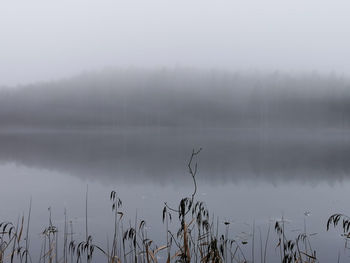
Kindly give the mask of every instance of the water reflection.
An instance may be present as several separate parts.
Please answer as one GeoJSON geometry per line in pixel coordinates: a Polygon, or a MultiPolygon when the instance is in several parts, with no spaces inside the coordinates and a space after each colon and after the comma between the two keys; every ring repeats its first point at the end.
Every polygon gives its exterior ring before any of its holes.
{"type": "Polygon", "coordinates": [[[230,181],[235,182],[245,180],[258,180],[274,183],[296,180],[302,182],[316,183],[324,180],[330,183],[347,178],[350,168],[350,163],[348,159],[350,152],[350,137],[347,131],[326,129],[322,130],[292,129],[229,129],[215,128],[211,129],[177,128],[144,128],[136,127],[131,128],[88,130],[26,130],[16,131],[3,129],[0,133],[0,161],[4,163],[11,162],[31,167],[48,169],[92,180],[96,180],[107,183],[117,180],[132,182],[170,183],[179,182],[187,177],[186,162],[193,147],[200,147],[204,149],[199,157],[200,173],[201,180],[213,183],[220,183],[230,181]]]}
{"type": "MultiPolygon", "coordinates": [[[[74,223],[74,238],[82,241],[85,237],[84,231],[85,221],[85,198],[86,184],[89,184],[88,204],[89,230],[97,243],[106,248],[106,236],[112,237],[111,231],[113,224],[113,215],[109,198],[109,191],[116,190],[123,201],[124,223],[128,224],[129,220],[133,221],[137,212],[139,220],[146,220],[149,231],[149,237],[159,244],[164,244],[165,240],[164,226],[161,221],[163,202],[167,201],[174,207],[182,197],[187,196],[192,192],[192,185],[176,185],[172,184],[161,186],[150,181],[142,183],[131,183],[109,180],[109,184],[102,184],[43,169],[29,168],[12,164],[0,165],[1,179],[5,182],[5,186],[0,193],[0,221],[15,221],[19,215],[28,213],[29,197],[33,200],[32,218],[30,232],[32,262],[38,262],[42,238],[40,234],[48,223],[48,207],[51,207],[53,223],[62,231],[64,223],[64,209],[67,209],[68,218],[74,223]]],[[[242,233],[251,234],[253,220],[256,227],[266,236],[268,223],[282,217],[288,220],[287,228],[291,231],[288,237],[292,238],[296,236],[304,226],[304,217],[307,221],[307,228],[310,233],[318,233],[312,240],[312,245],[317,251],[320,262],[334,262],[339,248],[344,248],[343,240],[338,236],[336,231],[325,232],[326,223],[328,216],[335,212],[350,214],[347,203],[348,195],[349,181],[345,179],[342,184],[331,186],[326,182],[321,182],[315,186],[308,185],[292,182],[281,184],[277,187],[265,182],[249,183],[229,183],[217,185],[199,181],[197,199],[205,202],[209,209],[210,213],[218,217],[219,225],[226,221],[231,221],[230,235],[238,238],[242,233]],[[305,211],[311,211],[311,215],[306,218],[305,211]]],[[[268,262],[280,262],[278,251],[274,249],[277,244],[276,236],[272,230],[268,252],[268,262]]],[[[105,259],[96,257],[96,263],[105,259]]],[[[174,232],[178,225],[174,219],[174,232]]],[[[342,258],[346,258],[346,253],[342,251],[342,258]]],[[[257,241],[257,255],[259,247],[257,241]]],[[[249,250],[246,255],[251,255],[249,250]]]]}
{"type": "MultiPolygon", "coordinates": [[[[84,200],[86,185],[89,184],[89,225],[94,238],[103,244],[113,224],[108,196],[110,190],[117,190],[124,203],[123,211],[127,215],[125,220],[133,219],[136,213],[147,222],[151,237],[159,244],[165,243],[161,220],[161,212],[164,200],[175,207],[181,198],[192,192],[192,183],[187,173],[186,163],[193,147],[204,147],[199,157],[198,198],[206,203],[212,213],[220,217],[220,222],[230,220],[233,234],[237,237],[243,231],[249,232],[252,222],[265,233],[270,219],[280,218],[282,214],[291,221],[289,229],[303,229],[304,211],[312,211],[308,219],[308,231],[318,233],[313,243],[318,250],[318,257],[325,262],[332,262],[337,256],[337,249],[343,246],[342,240],[334,233],[325,232],[325,223],[328,216],[335,212],[350,213],[347,209],[347,188],[350,183],[346,180],[350,167],[347,159],[350,152],[350,137],[345,130],[267,129],[227,129],[137,128],[78,130],[36,130],[32,129],[12,130],[2,129],[0,133],[0,175],[5,185],[0,194],[0,219],[12,221],[28,209],[29,196],[33,198],[33,221],[31,229],[32,258],[38,258],[41,244],[40,234],[46,224],[48,216],[47,208],[52,207],[54,223],[62,230],[64,219],[64,209],[68,208],[68,214],[75,227],[75,239],[84,239],[84,200]]],[[[272,248],[268,252],[269,262],[278,262],[278,254],[272,248]]]]}

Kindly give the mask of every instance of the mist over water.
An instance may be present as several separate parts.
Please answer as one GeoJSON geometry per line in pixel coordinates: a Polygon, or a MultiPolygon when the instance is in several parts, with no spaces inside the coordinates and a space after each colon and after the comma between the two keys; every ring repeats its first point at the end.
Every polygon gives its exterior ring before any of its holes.
{"type": "MultiPolygon", "coordinates": [[[[164,202],[176,208],[182,198],[196,192],[195,199],[207,205],[212,222],[242,246],[249,262],[258,263],[263,256],[263,246],[258,243],[267,238],[269,226],[271,231],[265,263],[280,263],[281,242],[273,228],[275,222],[285,222],[288,239],[296,239],[299,234],[308,233],[319,262],[348,262],[349,250],[345,249],[341,229],[326,231],[327,218],[334,213],[350,214],[349,198],[350,180],[350,51],[350,2],[346,0],[332,1],[228,0],[149,0],[145,1],[91,0],[30,1],[0,0],[0,262],[6,245],[3,238],[10,237],[1,222],[21,222],[21,218],[28,215],[30,202],[32,206],[28,238],[23,234],[17,248],[30,243],[30,262],[51,262],[48,258],[40,258],[40,251],[55,251],[43,248],[47,232],[43,229],[52,224],[58,227],[58,251],[62,251],[66,217],[73,229],[70,235],[76,242],[88,240],[88,233],[93,236],[93,243],[105,248],[112,243],[114,222],[110,194],[113,189],[122,200],[123,223],[121,232],[138,220],[146,222],[147,236],[160,246],[168,242],[168,233],[162,221],[164,202]],[[193,182],[187,166],[192,149],[201,149],[196,159],[198,171],[193,182]]],[[[96,251],[92,262],[104,262],[106,257],[96,251]]],[[[176,235],[179,217],[175,213],[171,231],[176,235]]],[[[166,262],[164,250],[159,253],[158,262],[166,262]]],[[[60,253],[56,253],[54,262],[62,262],[60,253]]],[[[7,249],[5,261],[11,256],[7,249]]],[[[16,258],[15,262],[29,262],[16,258]]]]}
{"type": "MultiPolygon", "coordinates": [[[[341,240],[325,231],[326,217],[335,212],[349,212],[346,202],[350,165],[348,158],[350,153],[349,116],[350,81],[344,77],[333,75],[304,74],[294,75],[279,73],[268,74],[189,70],[185,69],[135,70],[116,70],[82,74],[76,77],[55,82],[34,84],[0,91],[0,171],[6,186],[0,194],[0,206],[8,208],[0,213],[0,217],[10,220],[26,209],[29,197],[33,197],[33,232],[39,234],[47,215],[47,207],[53,207],[55,222],[62,227],[63,209],[67,208],[77,227],[76,238],[84,238],[84,230],[80,229],[84,216],[84,193],[89,184],[89,224],[97,239],[104,240],[110,226],[108,195],[111,190],[117,190],[125,204],[125,210],[132,218],[136,213],[146,219],[153,232],[153,239],[161,241],[165,238],[158,226],[161,222],[161,210],[164,200],[176,206],[179,199],[192,191],[192,182],[187,169],[188,158],[193,148],[203,148],[198,159],[198,199],[205,201],[222,220],[232,220],[235,231],[250,231],[247,225],[255,221],[257,226],[265,231],[269,221],[285,215],[295,228],[302,228],[306,211],[313,213],[307,220],[310,231],[318,232],[314,245],[321,248],[319,257],[330,263],[336,256],[336,248],[342,245],[341,240]],[[11,190],[18,182],[17,191],[11,190]]],[[[278,262],[275,251],[268,251],[271,262],[278,262]]],[[[40,248],[40,241],[33,237],[33,247],[40,248]]]]}
{"type": "Polygon", "coordinates": [[[201,179],[218,183],[228,181],[233,182],[256,179],[273,183],[297,180],[301,182],[314,183],[325,180],[330,183],[347,178],[350,166],[347,157],[350,153],[349,116],[350,80],[335,75],[325,76],[314,74],[294,75],[279,73],[269,74],[190,70],[186,69],[134,70],[114,70],[85,74],[63,81],[26,86],[17,89],[2,90],[0,100],[0,161],[17,163],[32,167],[50,169],[81,177],[108,182],[120,179],[138,182],[150,180],[163,183],[177,181],[184,177],[187,156],[193,148],[204,148],[201,158],[201,179]]]}

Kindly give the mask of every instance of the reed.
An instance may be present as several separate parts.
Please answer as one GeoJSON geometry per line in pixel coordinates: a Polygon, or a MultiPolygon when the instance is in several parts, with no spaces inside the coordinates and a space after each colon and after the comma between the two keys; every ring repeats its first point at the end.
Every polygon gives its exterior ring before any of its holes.
{"type": "MultiPolygon", "coordinates": [[[[64,225],[61,232],[53,222],[51,207],[48,211],[48,224],[41,233],[42,241],[40,256],[38,262],[49,263],[94,262],[95,253],[99,253],[98,263],[102,257],[108,263],[158,263],[160,254],[165,255],[163,262],[169,263],[174,262],[188,263],[192,262],[209,263],[237,263],[258,262],[265,263],[269,262],[267,251],[270,247],[279,250],[279,262],[284,263],[317,263],[316,251],[311,246],[312,235],[307,232],[305,220],[304,231],[291,238],[287,236],[291,233],[286,230],[285,218],[274,221],[275,239],[271,238],[270,223],[265,234],[259,227],[259,234],[257,238],[255,222],[251,229],[252,233],[248,239],[240,240],[231,235],[231,222],[225,221],[221,224],[218,218],[211,216],[205,203],[196,199],[197,188],[196,177],[199,168],[196,160],[202,149],[192,151],[188,163],[188,172],[193,182],[193,191],[186,197],[181,198],[177,207],[172,207],[165,201],[162,213],[162,220],[164,225],[166,244],[158,244],[149,237],[146,221],[138,218],[137,213],[133,221],[126,221],[127,216],[123,213],[123,203],[116,191],[112,191],[109,196],[113,219],[111,230],[112,240],[107,237],[107,247],[100,247],[88,230],[88,189],[86,190],[85,211],[85,239],[75,241],[72,221],[69,220],[66,208],[64,212],[64,225]],[[62,246],[57,245],[61,239],[62,246]],[[259,238],[260,246],[256,244],[259,238]]],[[[28,215],[19,217],[16,224],[9,222],[0,222],[0,263],[7,262],[32,262],[30,250],[30,220],[32,203],[30,200],[28,215]]],[[[350,240],[350,218],[341,214],[335,214],[330,217],[327,224],[327,231],[332,225],[336,227],[341,221],[346,241],[350,240]]]]}

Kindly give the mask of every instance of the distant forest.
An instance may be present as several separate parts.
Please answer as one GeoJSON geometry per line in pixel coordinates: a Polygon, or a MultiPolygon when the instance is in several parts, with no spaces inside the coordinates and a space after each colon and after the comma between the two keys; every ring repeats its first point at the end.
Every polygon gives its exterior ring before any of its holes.
{"type": "Polygon", "coordinates": [[[211,128],[219,127],[242,128],[348,128],[350,124],[350,80],[344,77],[334,75],[273,73],[269,74],[255,73],[239,73],[220,71],[176,69],[143,70],[138,69],[108,70],[92,73],[85,73],[69,79],[0,89],[0,119],[1,127],[26,127],[77,128],[100,127],[144,126],[161,127],[186,127],[211,128]]]}

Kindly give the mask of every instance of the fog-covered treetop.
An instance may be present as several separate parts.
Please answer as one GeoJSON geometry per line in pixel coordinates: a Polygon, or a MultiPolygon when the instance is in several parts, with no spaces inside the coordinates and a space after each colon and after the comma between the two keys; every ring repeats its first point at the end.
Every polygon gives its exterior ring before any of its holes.
{"type": "Polygon", "coordinates": [[[49,82],[26,85],[15,88],[2,89],[0,93],[0,121],[3,127],[18,127],[25,126],[63,128],[95,127],[152,126],[215,128],[216,127],[249,128],[342,128],[349,127],[350,105],[350,80],[334,74],[322,75],[316,73],[290,74],[277,72],[266,74],[255,72],[232,72],[216,70],[172,69],[165,68],[156,70],[128,69],[84,73],[72,78],[49,82]]]}

